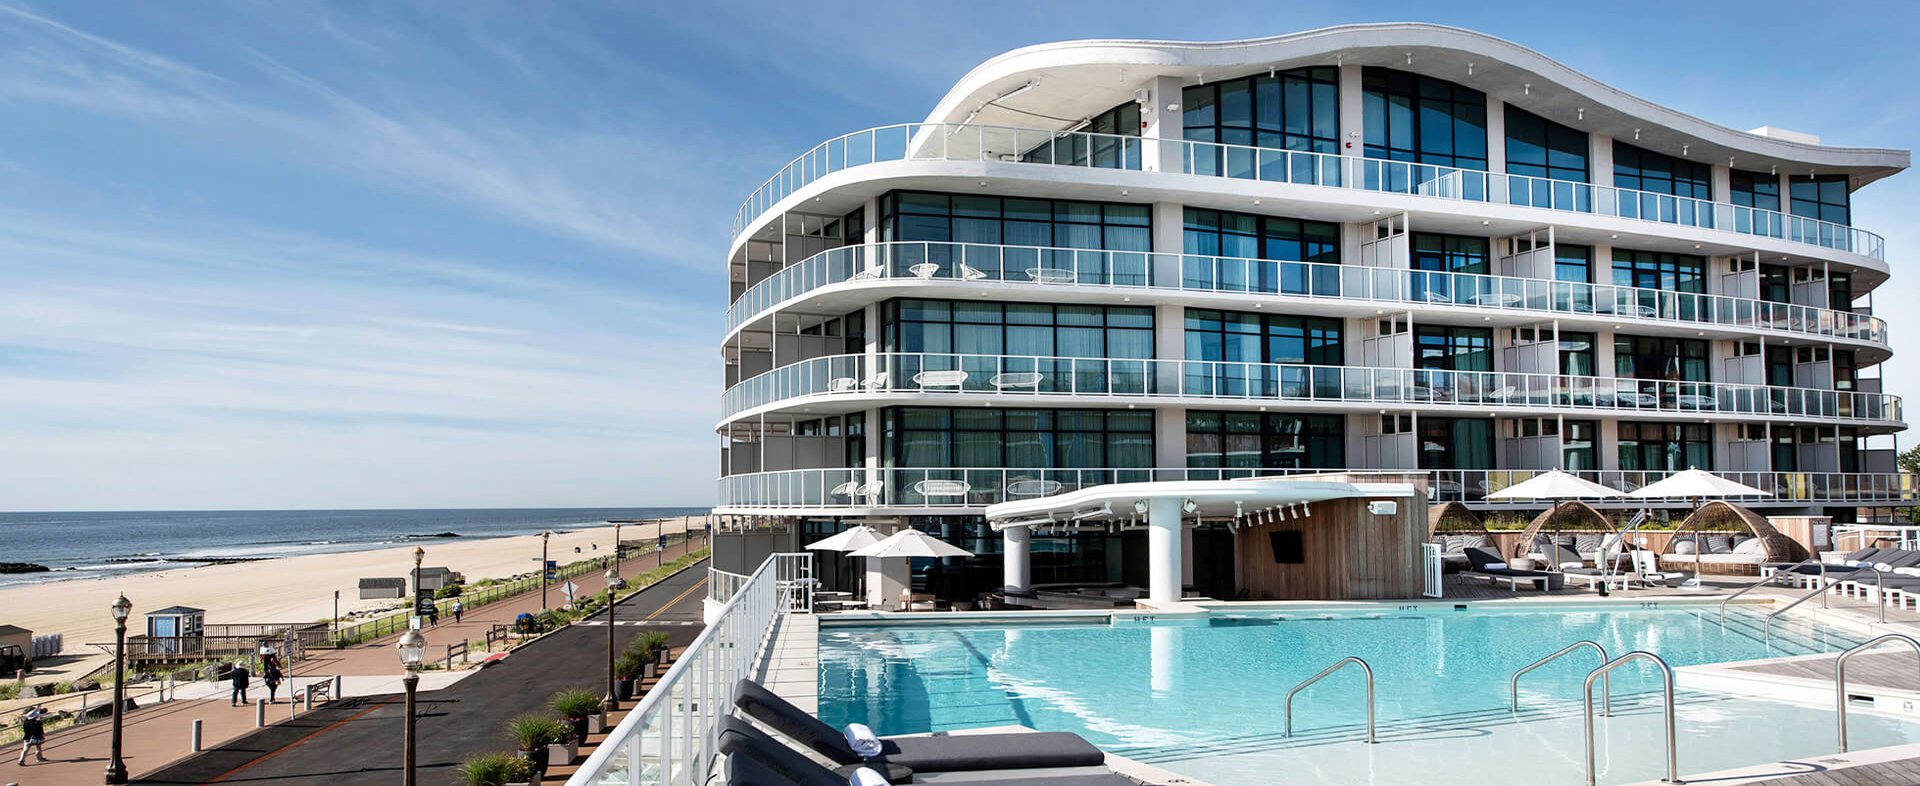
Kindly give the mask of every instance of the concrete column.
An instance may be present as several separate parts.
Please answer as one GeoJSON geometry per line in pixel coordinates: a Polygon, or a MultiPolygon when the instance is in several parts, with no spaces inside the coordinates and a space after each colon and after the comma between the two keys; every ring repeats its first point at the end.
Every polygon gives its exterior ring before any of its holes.
{"type": "Polygon", "coordinates": [[[1183,587],[1194,584],[1194,528],[1181,527],[1181,583],[1183,587]]]}
{"type": "Polygon", "coordinates": [[[1711,164],[1710,181],[1712,202],[1731,203],[1730,165],[1722,163],[1723,164],[1711,164]]]}
{"type": "Polygon", "coordinates": [[[1181,147],[1173,142],[1183,139],[1183,86],[1181,78],[1163,76],[1152,79],[1145,87],[1149,95],[1148,104],[1142,114],[1142,167],[1147,171],[1181,171],[1181,147]]]}
{"type": "Polygon", "coordinates": [[[1181,499],[1173,496],[1162,496],[1149,499],[1148,523],[1149,571],[1149,600],[1158,603],[1175,603],[1181,599],[1181,566],[1183,562],[1182,516],[1181,499]]]}
{"type": "Polygon", "coordinates": [[[863,208],[863,220],[865,227],[865,235],[863,242],[869,244],[880,242],[882,236],[881,227],[881,214],[879,197],[866,199],[863,208]]]}
{"type": "Polygon", "coordinates": [[[1590,148],[1589,163],[1592,183],[1597,186],[1610,186],[1614,185],[1613,172],[1613,138],[1598,134],[1590,134],[1590,148]]]}
{"type": "Polygon", "coordinates": [[[1340,154],[1360,158],[1364,153],[1364,123],[1362,65],[1342,65],[1338,68],[1338,87],[1340,154]]]}
{"type": "Polygon", "coordinates": [[[1185,480],[1183,471],[1186,466],[1186,439],[1185,422],[1187,409],[1183,407],[1156,407],[1154,426],[1154,465],[1156,469],[1174,471],[1156,474],[1155,481],[1185,480]]]}
{"type": "Polygon", "coordinates": [[[1031,532],[1029,527],[1010,527],[1003,530],[1003,584],[1008,591],[1024,591],[1031,588],[1030,544],[1031,532]]]}
{"type": "Polygon", "coordinates": [[[1172,202],[1157,202],[1152,204],[1151,211],[1153,256],[1149,273],[1151,284],[1158,287],[1177,287],[1183,276],[1181,255],[1184,251],[1184,205],[1172,202]]]}
{"type": "MultiPolygon", "coordinates": [[[[1486,130],[1487,160],[1488,171],[1494,173],[1506,173],[1506,164],[1505,157],[1504,100],[1488,97],[1487,102],[1486,130]]],[[[1499,196],[1502,200],[1506,199],[1504,189],[1499,196]]]]}
{"type": "MultiPolygon", "coordinates": [[[[1163,395],[1178,395],[1182,389],[1184,376],[1181,363],[1184,359],[1185,336],[1184,307],[1177,304],[1160,304],[1154,307],[1154,356],[1157,361],[1154,382],[1157,392],[1163,395]]],[[[1184,409],[1172,416],[1168,416],[1169,409],[1161,409],[1156,424],[1156,454],[1166,440],[1162,438],[1165,429],[1178,429],[1178,443],[1182,449],[1181,461],[1176,464],[1159,466],[1184,466],[1184,409]]]]}

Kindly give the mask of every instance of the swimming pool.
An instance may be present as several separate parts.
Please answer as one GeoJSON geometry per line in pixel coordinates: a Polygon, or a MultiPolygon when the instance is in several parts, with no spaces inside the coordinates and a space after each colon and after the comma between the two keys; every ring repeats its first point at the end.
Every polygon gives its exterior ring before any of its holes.
{"type": "MultiPolygon", "coordinates": [[[[1736,608],[1722,622],[1713,608],[1531,607],[1496,610],[1424,604],[1413,610],[1324,613],[1229,614],[1198,620],[1077,624],[996,624],[821,627],[819,715],[835,726],[858,721],[888,735],[1013,724],[1080,733],[1106,750],[1217,784],[1579,783],[1584,771],[1580,683],[1599,660],[1591,652],[1571,655],[1523,677],[1518,715],[1507,710],[1511,673],[1577,639],[1594,639],[1614,655],[1644,648],[1678,666],[1837,651],[1858,642],[1856,636],[1802,622],[1776,627],[1769,644],[1757,613],[1736,608]],[[1349,654],[1366,658],[1376,675],[1379,745],[1363,745],[1364,691],[1358,670],[1334,675],[1296,697],[1293,738],[1283,737],[1282,701],[1290,687],[1349,654]]],[[[1683,690],[1677,712],[1683,775],[1833,751],[1831,708],[1683,690]]],[[[1659,705],[1651,669],[1630,665],[1615,672],[1616,716],[1599,722],[1602,782],[1627,783],[1660,777],[1664,772],[1659,705]]],[[[1920,724],[1862,713],[1850,719],[1854,749],[1920,741],[1920,724]]]]}

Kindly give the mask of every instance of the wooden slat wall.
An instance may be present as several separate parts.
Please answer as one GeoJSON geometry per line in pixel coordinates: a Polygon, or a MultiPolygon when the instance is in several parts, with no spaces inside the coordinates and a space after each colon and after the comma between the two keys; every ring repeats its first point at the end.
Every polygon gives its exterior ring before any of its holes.
{"type": "Polygon", "coordinates": [[[1367,511],[1368,499],[1348,499],[1314,503],[1309,517],[1244,528],[1236,534],[1236,550],[1241,579],[1252,600],[1301,599],[1326,600],[1418,598],[1424,585],[1419,545],[1426,539],[1426,506],[1424,498],[1397,498],[1398,510],[1394,516],[1375,516],[1367,511]],[[1305,563],[1285,565],[1274,563],[1270,533],[1284,530],[1302,531],[1305,563]]]}

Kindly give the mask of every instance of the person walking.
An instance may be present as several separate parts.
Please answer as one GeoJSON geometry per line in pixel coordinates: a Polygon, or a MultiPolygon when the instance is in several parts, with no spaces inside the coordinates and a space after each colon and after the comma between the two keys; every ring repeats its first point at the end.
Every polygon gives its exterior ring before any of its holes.
{"type": "Polygon", "coordinates": [[[428,606],[428,627],[437,627],[439,616],[439,609],[436,603],[428,606]]]}
{"type": "Polygon", "coordinates": [[[43,711],[37,707],[28,709],[22,716],[20,722],[22,728],[23,740],[19,761],[19,766],[26,766],[28,750],[34,751],[36,763],[43,763],[47,761],[43,754],[45,731],[44,726],[40,719],[43,711]]]}
{"type": "Polygon", "coordinates": [[[244,664],[236,663],[230,675],[231,692],[230,701],[230,706],[238,706],[248,702],[246,692],[250,676],[244,664]]]}
{"type": "Polygon", "coordinates": [[[263,662],[263,671],[262,675],[263,683],[269,692],[269,705],[277,702],[277,687],[283,677],[278,657],[274,655],[268,655],[263,662]]]}
{"type": "Polygon", "coordinates": [[[460,599],[456,598],[452,604],[451,609],[457,625],[461,622],[463,609],[463,605],[460,599]]]}

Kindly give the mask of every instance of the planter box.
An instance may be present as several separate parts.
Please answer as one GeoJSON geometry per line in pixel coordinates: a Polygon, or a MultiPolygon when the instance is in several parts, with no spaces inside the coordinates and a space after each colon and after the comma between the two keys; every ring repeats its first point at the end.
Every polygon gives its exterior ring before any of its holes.
{"type": "Polygon", "coordinates": [[[600,734],[605,733],[609,730],[608,717],[604,711],[596,715],[589,718],[589,734],[600,734]]]}
{"type": "Polygon", "coordinates": [[[570,742],[563,744],[548,744],[547,749],[548,767],[570,765],[577,755],[577,745],[570,742]]]}

